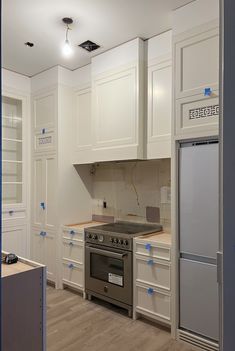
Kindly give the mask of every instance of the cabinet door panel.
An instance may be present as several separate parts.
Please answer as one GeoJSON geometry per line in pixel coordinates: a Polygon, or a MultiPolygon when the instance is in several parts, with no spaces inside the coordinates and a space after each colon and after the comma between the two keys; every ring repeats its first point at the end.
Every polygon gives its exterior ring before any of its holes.
{"type": "Polygon", "coordinates": [[[20,227],[3,228],[2,235],[2,250],[8,252],[14,253],[19,256],[23,257],[27,257],[27,231],[26,226],[22,226],[20,227]]]}
{"type": "Polygon", "coordinates": [[[55,119],[56,107],[55,109],[56,103],[55,95],[54,91],[49,93],[45,94],[34,97],[33,107],[34,109],[33,113],[34,119],[34,129],[36,130],[40,130],[44,128],[50,128],[54,127],[55,119]]]}
{"type": "Polygon", "coordinates": [[[39,229],[32,229],[31,242],[31,258],[36,262],[43,264],[45,264],[45,255],[44,251],[45,241],[45,237],[41,235],[42,231],[39,229]]]}
{"type": "Polygon", "coordinates": [[[46,230],[55,228],[56,220],[56,196],[57,180],[56,182],[57,176],[57,166],[56,157],[57,156],[54,155],[50,156],[46,156],[45,159],[45,212],[45,226],[46,230]]]}
{"type": "Polygon", "coordinates": [[[44,211],[42,204],[44,203],[45,199],[45,189],[44,162],[43,157],[38,157],[33,160],[33,182],[32,197],[33,195],[32,221],[33,225],[42,226],[44,225],[44,218],[45,216],[44,211]]]}
{"type": "Polygon", "coordinates": [[[184,97],[202,93],[204,88],[209,87],[216,89],[218,88],[219,72],[219,39],[218,28],[199,34],[176,43],[176,98],[184,97]]]}
{"type": "Polygon", "coordinates": [[[149,68],[148,77],[149,80],[148,85],[148,158],[165,158],[171,156],[171,117],[172,85],[172,72],[171,61],[167,61],[167,62],[159,64],[149,68]]]}
{"type": "Polygon", "coordinates": [[[116,146],[132,144],[136,142],[137,133],[136,108],[137,110],[136,101],[136,73],[135,69],[129,69],[124,71],[95,81],[94,109],[95,121],[94,119],[95,127],[95,133],[94,137],[95,143],[94,148],[100,148],[116,146]]]}

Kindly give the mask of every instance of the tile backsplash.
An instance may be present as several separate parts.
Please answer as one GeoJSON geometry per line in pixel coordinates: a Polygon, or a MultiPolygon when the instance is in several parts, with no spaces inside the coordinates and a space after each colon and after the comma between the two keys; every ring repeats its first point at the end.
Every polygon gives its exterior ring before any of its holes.
{"type": "Polygon", "coordinates": [[[164,159],[160,160],[102,163],[95,166],[92,171],[93,182],[92,199],[93,197],[92,212],[95,215],[112,216],[116,219],[138,221],[143,221],[160,222],[166,229],[170,229],[170,210],[171,206],[170,199],[170,159],[164,159]]]}

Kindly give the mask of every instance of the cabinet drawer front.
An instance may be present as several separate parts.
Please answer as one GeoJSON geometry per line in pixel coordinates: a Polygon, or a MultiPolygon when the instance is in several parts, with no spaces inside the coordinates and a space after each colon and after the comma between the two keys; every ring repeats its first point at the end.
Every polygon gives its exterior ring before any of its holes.
{"type": "Polygon", "coordinates": [[[146,256],[150,258],[156,258],[165,260],[170,261],[170,248],[165,247],[161,246],[157,246],[153,244],[147,242],[141,243],[137,242],[136,245],[136,254],[146,256]]]}
{"type": "Polygon", "coordinates": [[[34,150],[35,152],[46,151],[51,151],[55,149],[55,131],[53,130],[48,131],[43,129],[42,130],[42,131],[35,134],[34,137],[34,150]]]}
{"type": "Polygon", "coordinates": [[[146,287],[142,286],[136,286],[136,305],[137,309],[141,310],[144,312],[146,312],[164,319],[169,322],[170,320],[170,295],[166,294],[165,294],[147,286],[146,287]]]}
{"type": "Polygon", "coordinates": [[[202,94],[187,98],[177,100],[176,105],[176,127],[175,134],[182,136],[192,134],[190,135],[200,136],[213,135],[218,134],[219,112],[219,100],[218,93],[214,92],[210,97],[206,97],[202,94]]]}
{"type": "Polygon", "coordinates": [[[163,289],[170,290],[170,264],[165,262],[161,263],[155,260],[151,259],[147,259],[139,257],[137,257],[136,260],[136,280],[143,283],[153,285],[163,289]]]}
{"type": "Polygon", "coordinates": [[[82,229],[81,231],[75,230],[71,228],[64,228],[63,231],[63,237],[64,239],[75,240],[80,242],[84,242],[84,232],[82,229]]]}
{"type": "Polygon", "coordinates": [[[84,246],[76,243],[74,240],[64,240],[63,245],[63,258],[66,259],[76,261],[81,264],[83,264],[84,260],[84,246]]]}
{"type": "Polygon", "coordinates": [[[84,284],[84,274],[83,265],[79,265],[69,261],[63,261],[63,281],[66,283],[71,283],[83,288],[84,284]]]}
{"type": "Polygon", "coordinates": [[[10,223],[14,222],[14,224],[18,224],[24,222],[26,219],[26,210],[24,209],[20,210],[22,209],[13,210],[15,209],[7,209],[9,210],[4,210],[2,211],[2,215],[3,225],[6,224],[12,224],[10,223]]]}

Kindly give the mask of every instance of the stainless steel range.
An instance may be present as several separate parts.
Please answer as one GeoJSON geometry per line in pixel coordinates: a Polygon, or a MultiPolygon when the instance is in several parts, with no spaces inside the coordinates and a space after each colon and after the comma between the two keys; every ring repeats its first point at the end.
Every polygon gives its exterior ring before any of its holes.
{"type": "Polygon", "coordinates": [[[97,297],[124,308],[128,310],[129,316],[132,316],[133,296],[132,285],[133,287],[133,260],[132,256],[133,248],[133,237],[151,233],[162,230],[162,226],[158,225],[124,222],[116,222],[85,229],[85,291],[89,300],[93,296],[97,297]]]}

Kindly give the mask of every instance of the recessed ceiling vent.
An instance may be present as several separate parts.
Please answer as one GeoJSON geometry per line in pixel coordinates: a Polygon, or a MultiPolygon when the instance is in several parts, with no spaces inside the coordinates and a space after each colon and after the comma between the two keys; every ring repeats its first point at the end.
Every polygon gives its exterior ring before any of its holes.
{"type": "Polygon", "coordinates": [[[89,52],[96,50],[101,47],[97,44],[89,40],[86,41],[78,45],[80,47],[84,49],[89,52]]]}

